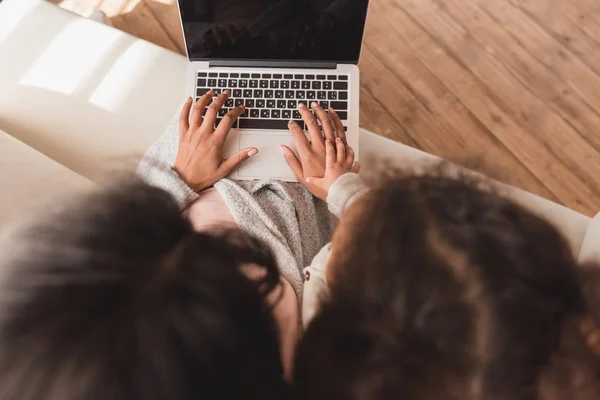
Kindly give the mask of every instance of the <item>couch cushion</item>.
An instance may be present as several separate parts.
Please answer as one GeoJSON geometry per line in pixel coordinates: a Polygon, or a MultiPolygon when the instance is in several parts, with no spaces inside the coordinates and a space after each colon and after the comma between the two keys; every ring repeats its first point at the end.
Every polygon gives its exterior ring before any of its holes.
{"type": "Polygon", "coordinates": [[[0,130],[0,193],[0,227],[9,220],[16,217],[41,201],[45,201],[58,194],[68,191],[90,187],[93,183],[47,157],[0,130]]]}
{"type": "Polygon", "coordinates": [[[0,128],[74,171],[94,181],[109,168],[127,163],[133,166],[149,146],[163,131],[183,101],[187,58],[171,52],[110,27],[80,17],[43,0],[5,0],[0,3],[0,128]]]}

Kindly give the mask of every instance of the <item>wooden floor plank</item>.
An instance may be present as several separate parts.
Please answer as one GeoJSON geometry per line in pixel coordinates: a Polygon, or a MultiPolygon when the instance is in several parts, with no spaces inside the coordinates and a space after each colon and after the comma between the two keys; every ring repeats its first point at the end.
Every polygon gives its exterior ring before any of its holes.
{"type": "MultiPolygon", "coordinates": [[[[518,123],[517,119],[507,110],[497,103],[495,94],[480,83],[464,64],[453,58],[448,50],[430,36],[423,26],[415,22],[429,21],[434,25],[443,23],[430,14],[429,16],[417,15],[410,7],[402,8],[399,2],[388,4],[378,3],[395,22],[396,29],[393,34],[402,36],[405,42],[413,49],[415,56],[451,90],[461,101],[504,145],[510,151],[563,203],[588,215],[595,214],[600,207],[600,199],[576,174],[564,165],[546,145],[518,123]],[[419,18],[415,20],[411,12],[419,18]]],[[[476,62],[477,53],[472,54],[471,64],[476,62]]],[[[469,52],[463,48],[463,52],[469,52]]]]}
{"type": "MultiPolygon", "coordinates": [[[[483,17],[481,23],[486,24],[492,19],[500,26],[535,59],[541,62],[544,66],[533,64],[524,60],[531,69],[531,74],[540,74],[544,67],[554,74],[554,77],[544,76],[542,86],[553,86],[561,94],[546,96],[545,100],[556,105],[556,110],[592,144],[596,150],[600,150],[600,135],[598,131],[600,124],[600,76],[588,67],[583,62],[543,29],[520,9],[495,0],[475,0],[490,18],[483,17]]],[[[533,87],[533,92],[541,97],[548,91],[533,87]]],[[[514,46],[510,46],[514,54],[514,46]]]]}
{"type": "MultiPolygon", "coordinates": [[[[451,139],[456,138],[462,157],[466,154],[479,157],[485,161],[486,172],[493,171],[504,181],[512,185],[529,190],[539,195],[552,200],[556,198],[490,131],[463,105],[461,101],[415,58],[409,45],[399,36],[390,33],[394,31],[394,21],[387,18],[385,13],[379,13],[374,9],[378,24],[371,24],[368,31],[369,37],[367,44],[369,52],[362,57],[371,54],[385,66],[424,106],[437,121],[451,134],[451,139]]],[[[394,91],[386,91],[378,97],[385,103],[394,104],[396,95],[394,91]]],[[[423,135],[435,137],[446,133],[442,132],[418,132],[423,135]]],[[[442,156],[446,158],[457,155],[445,154],[449,149],[444,145],[442,156]]]]}

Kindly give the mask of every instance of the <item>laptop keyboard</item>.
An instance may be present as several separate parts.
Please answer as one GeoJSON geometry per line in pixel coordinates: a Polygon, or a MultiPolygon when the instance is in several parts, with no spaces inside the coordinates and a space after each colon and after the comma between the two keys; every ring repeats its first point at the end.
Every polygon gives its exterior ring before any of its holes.
{"type": "Polygon", "coordinates": [[[348,75],[338,74],[319,75],[311,74],[286,74],[256,73],[214,72],[197,72],[196,101],[210,89],[214,90],[216,97],[227,89],[232,94],[221,110],[217,122],[233,108],[242,105],[247,109],[234,124],[232,128],[270,130],[287,130],[289,121],[294,120],[304,128],[304,123],[297,108],[301,102],[309,106],[313,101],[318,102],[326,111],[330,106],[335,110],[345,127],[348,116],[348,102],[349,90],[348,75]]]}

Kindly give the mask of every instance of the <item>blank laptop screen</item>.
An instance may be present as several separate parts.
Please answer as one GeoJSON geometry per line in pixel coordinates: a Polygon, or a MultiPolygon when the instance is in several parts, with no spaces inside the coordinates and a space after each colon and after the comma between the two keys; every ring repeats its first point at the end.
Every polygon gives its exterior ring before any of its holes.
{"type": "Polygon", "coordinates": [[[284,60],[333,61],[343,63],[354,63],[358,62],[368,5],[368,0],[178,0],[188,55],[191,60],[205,60],[209,59],[226,60],[284,60]]]}

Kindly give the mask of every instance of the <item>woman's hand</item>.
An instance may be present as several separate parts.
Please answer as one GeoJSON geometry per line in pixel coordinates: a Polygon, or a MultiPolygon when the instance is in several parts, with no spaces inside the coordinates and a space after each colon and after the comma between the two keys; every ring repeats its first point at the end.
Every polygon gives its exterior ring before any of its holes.
{"type": "Polygon", "coordinates": [[[330,186],[342,175],[349,172],[359,172],[360,164],[354,162],[355,154],[351,147],[347,145],[346,137],[343,125],[335,111],[331,109],[327,112],[314,101],[311,105],[317,117],[321,122],[322,130],[314,116],[307,107],[301,104],[299,110],[308,128],[310,138],[310,142],[301,127],[293,121],[288,124],[300,158],[300,161],[288,146],[281,146],[282,153],[298,181],[314,195],[322,200],[326,200],[330,186]]]}
{"type": "Polygon", "coordinates": [[[219,180],[227,176],[244,161],[258,153],[256,148],[247,148],[228,158],[223,159],[223,146],[234,122],[244,111],[244,106],[237,107],[228,112],[223,118],[215,130],[214,126],[218,113],[229,97],[229,91],[225,92],[215,99],[208,108],[206,115],[202,117],[203,110],[211,101],[214,92],[211,90],[201,97],[192,108],[192,98],[188,99],[181,112],[180,119],[180,138],[177,157],[175,162],[174,169],[186,183],[195,191],[200,191],[211,186],[219,180]]]}

